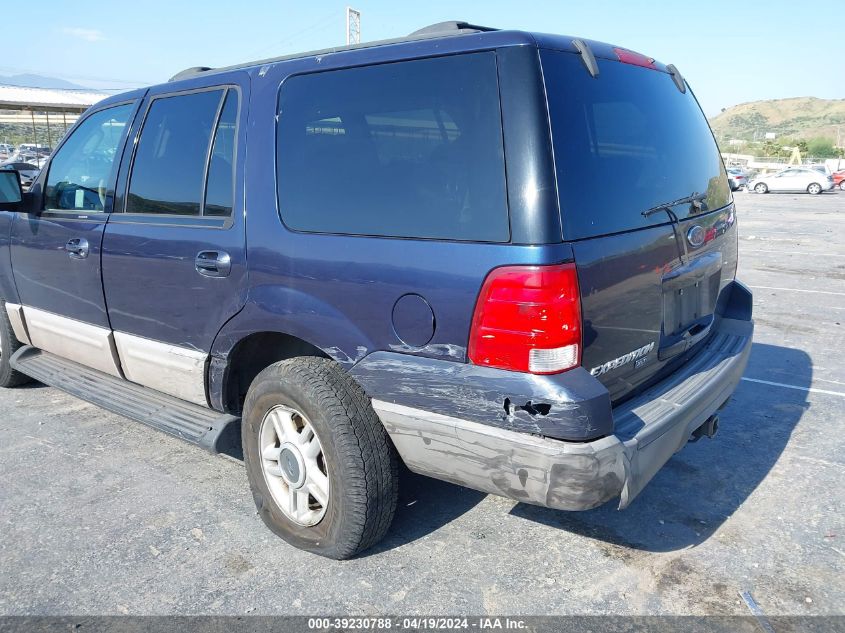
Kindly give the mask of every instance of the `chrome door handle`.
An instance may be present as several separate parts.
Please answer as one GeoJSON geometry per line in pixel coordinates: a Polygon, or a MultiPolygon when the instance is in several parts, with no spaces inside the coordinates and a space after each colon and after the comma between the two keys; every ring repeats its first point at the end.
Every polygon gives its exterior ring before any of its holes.
{"type": "Polygon", "coordinates": [[[87,240],[83,238],[74,238],[69,240],[65,246],[65,250],[68,252],[71,259],[84,259],[88,257],[89,253],[89,244],[87,240]]]}
{"type": "Polygon", "coordinates": [[[227,277],[231,271],[231,259],[228,253],[216,251],[202,251],[196,256],[195,263],[195,267],[198,273],[204,276],[211,277],[227,277]]]}

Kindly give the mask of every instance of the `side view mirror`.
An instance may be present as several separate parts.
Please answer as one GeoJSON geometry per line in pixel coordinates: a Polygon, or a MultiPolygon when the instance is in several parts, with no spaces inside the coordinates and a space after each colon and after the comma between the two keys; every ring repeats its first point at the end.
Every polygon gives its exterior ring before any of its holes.
{"type": "Polygon", "coordinates": [[[23,199],[23,195],[19,172],[12,170],[6,170],[0,169],[0,211],[17,211],[23,199]]]}

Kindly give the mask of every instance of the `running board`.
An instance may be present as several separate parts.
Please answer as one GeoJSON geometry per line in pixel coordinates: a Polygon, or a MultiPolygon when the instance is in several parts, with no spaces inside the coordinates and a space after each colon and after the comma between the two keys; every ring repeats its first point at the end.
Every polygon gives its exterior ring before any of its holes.
{"type": "Polygon", "coordinates": [[[98,371],[31,346],[23,346],[9,359],[12,368],[45,384],[62,390],[74,396],[115,413],[137,421],[201,447],[213,453],[224,452],[231,448],[237,440],[239,418],[196,405],[125,380],[98,371]]]}

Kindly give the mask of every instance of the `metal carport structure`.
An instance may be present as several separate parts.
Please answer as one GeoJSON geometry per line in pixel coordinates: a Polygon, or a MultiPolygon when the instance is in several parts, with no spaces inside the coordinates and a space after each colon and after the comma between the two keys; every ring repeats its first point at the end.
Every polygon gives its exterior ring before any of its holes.
{"type": "Polygon", "coordinates": [[[70,90],[37,88],[0,85],[0,111],[7,110],[29,112],[34,144],[38,144],[36,120],[36,113],[43,113],[46,118],[47,134],[47,144],[52,148],[52,134],[50,122],[50,113],[60,114],[64,131],[68,126],[68,115],[72,115],[73,120],[92,105],[110,95],[92,90],[70,90]]]}

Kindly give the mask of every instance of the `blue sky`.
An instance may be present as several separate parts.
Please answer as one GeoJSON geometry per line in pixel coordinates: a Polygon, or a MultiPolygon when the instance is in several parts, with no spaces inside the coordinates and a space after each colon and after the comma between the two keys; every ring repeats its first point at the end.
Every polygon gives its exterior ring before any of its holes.
{"type": "MultiPolygon", "coordinates": [[[[785,0],[753,2],[711,0],[707,2],[569,1],[545,2],[490,0],[474,2],[375,0],[350,0],[362,13],[362,39],[370,40],[401,36],[427,24],[457,18],[491,26],[560,33],[612,42],[676,65],[691,83],[708,116],[734,104],[752,100],[796,96],[845,98],[845,70],[842,64],[842,20],[833,11],[839,2],[803,3],[785,0]]],[[[297,2],[258,0],[154,0],[105,2],[42,0],[25,11],[20,2],[3,13],[4,55],[0,60],[0,74],[31,72],[67,79],[83,85],[102,88],[129,88],[163,81],[180,69],[198,65],[218,66],[345,43],[345,2],[325,1],[297,2]]]]}

